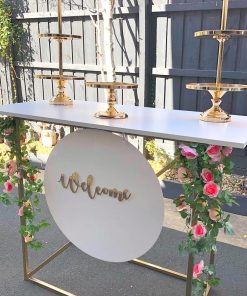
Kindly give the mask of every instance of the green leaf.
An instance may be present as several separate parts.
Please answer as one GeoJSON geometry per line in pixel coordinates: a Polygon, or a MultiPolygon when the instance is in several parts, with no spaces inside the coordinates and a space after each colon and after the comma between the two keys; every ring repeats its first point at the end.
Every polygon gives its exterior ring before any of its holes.
{"type": "Polygon", "coordinates": [[[220,279],[216,277],[211,277],[213,278],[209,278],[208,283],[210,286],[218,286],[220,283],[220,279]]]}
{"type": "Polygon", "coordinates": [[[39,241],[34,240],[28,243],[28,244],[33,250],[37,251],[41,249],[42,247],[43,249],[43,244],[39,241]]]}
{"type": "Polygon", "coordinates": [[[216,237],[217,237],[219,232],[219,228],[215,225],[215,227],[211,230],[210,235],[215,238],[216,237]]]}
{"type": "Polygon", "coordinates": [[[40,201],[39,200],[39,196],[37,195],[35,195],[33,202],[34,206],[37,207],[39,205],[40,201]]]}
{"type": "Polygon", "coordinates": [[[204,291],[204,282],[201,280],[196,279],[198,280],[193,280],[193,285],[192,296],[202,296],[204,291]]]}
{"type": "Polygon", "coordinates": [[[45,220],[44,220],[40,221],[40,223],[38,225],[39,230],[49,227],[51,225],[45,220]]]}
{"type": "Polygon", "coordinates": [[[228,235],[234,235],[235,234],[232,224],[230,222],[226,222],[224,228],[224,233],[228,235]]]}
{"type": "Polygon", "coordinates": [[[184,211],[181,211],[180,214],[183,219],[186,219],[188,215],[188,213],[184,211]]]}
{"type": "Polygon", "coordinates": [[[215,273],[215,269],[213,265],[209,265],[211,266],[205,266],[204,269],[204,273],[205,273],[212,277],[215,273]]]}
{"type": "Polygon", "coordinates": [[[7,206],[11,205],[10,196],[9,198],[8,194],[4,193],[0,195],[0,202],[1,202],[6,206],[7,206]]]}

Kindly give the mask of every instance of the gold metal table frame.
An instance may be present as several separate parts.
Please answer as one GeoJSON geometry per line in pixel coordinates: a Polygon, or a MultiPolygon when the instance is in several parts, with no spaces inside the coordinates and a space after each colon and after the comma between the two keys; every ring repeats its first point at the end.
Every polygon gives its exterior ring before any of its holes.
{"type": "MultiPolygon", "coordinates": [[[[29,260],[28,247],[24,240],[24,237],[22,237],[22,250],[23,268],[24,280],[49,290],[59,295],[70,296],[77,296],[70,292],[64,290],[58,287],[34,277],[35,274],[47,265],[54,259],[70,247],[73,244],[70,242],[67,243],[60,248],[54,253],[32,270],[30,270],[29,264],[29,260]]],[[[138,259],[131,260],[129,262],[140,266],[146,268],[153,270],[178,279],[186,281],[186,296],[191,296],[192,290],[193,269],[194,263],[194,256],[191,254],[189,254],[187,270],[187,275],[173,270],[138,259]]],[[[19,128],[21,119],[15,118],[15,123],[17,138],[17,151],[18,151],[16,156],[17,164],[21,161],[21,153],[20,132],[19,128]]],[[[24,192],[23,179],[20,177],[18,185],[18,197],[21,202],[24,198],[24,192]]],[[[173,161],[158,172],[155,176],[159,177],[165,172],[173,166],[175,161],[173,161]]],[[[210,291],[210,286],[205,284],[205,291],[203,296],[207,296],[210,291]]],[[[214,264],[215,254],[212,250],[210,257],[210,264],[214,264]]],[[[20,224],[24,226],[26,222],[24,217],[20,217],[20,224]]],[[[71,127],[71,131],[73,131],[74,127],[71,127]]]]}

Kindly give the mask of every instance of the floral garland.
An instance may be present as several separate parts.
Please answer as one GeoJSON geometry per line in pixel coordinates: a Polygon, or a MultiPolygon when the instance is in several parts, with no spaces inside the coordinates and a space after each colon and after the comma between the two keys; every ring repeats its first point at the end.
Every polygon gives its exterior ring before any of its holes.
{"type": "Polygon", "coordinates": [[[23,237],[25,242],[34,249],[39,249],[42,247],[42,243],[34,238],[36,233],[40,230],[49,226],[49,225],[44,219],[37,223],[36,215],[40,213],[39,204],[39,193],[43,193],[43,182],[38,176],[39,170],[32,166],[28,158],[29,153],[37,154],[35,147],[30,148],[31,140],[26,143],[26,135],[29,130],[29,126],[22,121],[20,123],[19,131],[16,130],[15,126],[15,122],[12,118],[6,117],[2,117],[0,120],[0,134],[2,138],[2,142],[4,140],[8,147],[7,152],[0,152],[0,185],[3,189],[0,195],[0,202],[6,206],[13,204],[17,205],[19,208],[17,213],[23,222],[20,227],[20,233],[23,237]],[[23,195],[23,200],[19,200],[14,187],[23,183],[24,190],[23,195]],[[16,158],[19,152],[19,143],[17,143],[18,135],[20,135],[21,149],[18,161],[16,158]]]}
{"type": "MultiPolygon", "coordinates": [[[[183,184],[184,194],[180,195],[174,202],[182,218],[186,220],[187,230],[187,239],[180,244],[179,249],[181,252],[186,251],[190,254],[202,256],[206,253],[216,252],[216,240],[220,229],[223,228],[225,233],[230,235],[234,234],[233,228],[229,221],[231,215],[226,215],[222,210],[223,205],[231,206],[237,203],[228,191],[222,190],[222,182],[223,174],[230,174],[233,168],[233,164],[229,157],[232,152],[232,148],[214,145],[196,144],[193,143],[188,145],[180,145],[175,154],[175,160],[178,171],[178,178],[183,184]]],[[[219,278],[216,277],[215,268],[214,264],[205,265],[203,259],[200,262],[194,265],[193,272],[193,295],[198,296],[204,293],[206,285],[214,286],[219,284],[219,278]]]]}

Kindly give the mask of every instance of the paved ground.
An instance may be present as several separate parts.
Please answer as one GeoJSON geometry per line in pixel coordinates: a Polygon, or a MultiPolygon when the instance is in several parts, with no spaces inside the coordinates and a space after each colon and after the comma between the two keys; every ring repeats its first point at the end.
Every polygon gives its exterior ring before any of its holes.
{"type": "MultiPolygon", "coordinates": [[[[112,264],[99,261],[84,254],[75,247],[72,247],[36,275],[41,279],[60,286],[81,296],[184,296],[185,282],[127,263],[121,264],[112,264]]],[[[18,219],[15,208],[4,208],[0,205],[0,233],[1,237],[0,252],[0,296],[46,296],[54,294],[22,280],[22,268],[20,242],[18,231],[18,219]]],[[[233,246],[234,240],[224,243],[218,243],[217,266],[218,274],[222,281],[222,286],[212,290],[211,296],[247,296],[247,290],[247,251],[246,240],[242,235],[247,224],[247,219],[237,215],[234,219],[242,231],[237,237],[235,243],[243,247],[233,246]]],[[[184,237],[182,224],[173,208],[170,200],[165,200],[166,205],[165,222],[166,226],[155,246],[143,257],[154,263],[158,263],[169,268],[174,268],[178,271],[184,272],[186,268],[186,257],[178,254],[177,247],[180,240],[184,237]]],[[[33,266],[46,257],[67,241],[54,224],[43,201],[42,206],[44,214],[51,221],[52,225],[49,229],[43,232],[42,237],[46,243],[46,247],[37,253],[32,253],[30,258],[33,266]]]]}

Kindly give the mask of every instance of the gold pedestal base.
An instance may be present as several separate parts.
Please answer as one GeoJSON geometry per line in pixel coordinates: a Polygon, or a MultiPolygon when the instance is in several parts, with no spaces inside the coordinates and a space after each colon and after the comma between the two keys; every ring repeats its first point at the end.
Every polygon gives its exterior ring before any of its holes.
{"type": "Polygon", "coordinates": [[[58,93],[48,102],[52,105],[62,105],[64,106],[73,105],[73,100],[65,94],[65,85],[66,81],[83,80],[84,80],[84,77],[69,75],[52,74],[50,75],[38,74],[40,75],[35,75],[36,78],[43,79],[56,80],[57,82],[57,87],[58,93]]]}
{"type": "Polygon", "coordinates": [[[69,105],[73,105],[73,103],[72,99],[67,96],[64,94],[58,93],[56,96],[51,99],[50,98],[49,104],[54,105],[65,105],[65,106],[69,105]]]}
{"type": "Polygon", "coordinates": [[[113,107],[109,107],[106,111],[102,111],[95,113],[95,117],[105,119],[103,118],[108,119],[106,118],[114,119],[112,118],[117,119],[124,119],[128,117],[128,115],[127,114],[123,112],[119,112],[113,107]]]}
{"type": "Polygon", "coordinates": [[[231,121],[231,117],[229,114],[219,107],[212,106],[209,110],[208,110],[201,114],[200,119],[202,121],[209,122],[222,123],[229,122],[231,121]]]}

